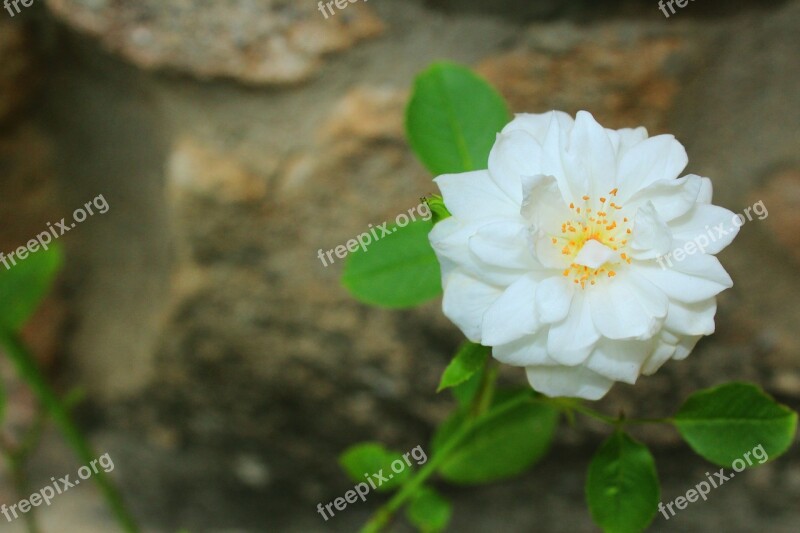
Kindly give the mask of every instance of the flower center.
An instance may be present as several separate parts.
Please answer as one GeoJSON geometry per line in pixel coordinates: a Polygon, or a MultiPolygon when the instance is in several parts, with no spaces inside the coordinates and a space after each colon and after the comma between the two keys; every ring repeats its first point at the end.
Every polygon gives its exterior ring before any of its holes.
{"type": "Polygon", "coordinates": [[[573,216],[561,225],[561,233],[552,239],[552,244],[560,248],[562,253],[569,262],[569,267],[564,270],[563,275],[570,278],[584,289],[587,284],[595,285],[599,276],[611,278],[617,275],[615,268],[623,262],[630,264],[631,260],[628,254],[620,249],[625,251],[631,231],[629,218],[619,215],[623,207],[612,200],[617,194],[616,188],[608,192],[608,197],[600,197],[598,201],[594,201],[588,196],[583,196],[581,206],[571,202],[569,206],[573,216]]]}

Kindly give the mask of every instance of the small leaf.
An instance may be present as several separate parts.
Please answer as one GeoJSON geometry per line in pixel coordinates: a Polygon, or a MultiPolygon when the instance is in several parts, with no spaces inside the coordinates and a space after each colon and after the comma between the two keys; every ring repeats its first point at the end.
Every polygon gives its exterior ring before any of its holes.
{"type": "Polygon", "coordinates": [[[480,367],[472,376],[462,383],[452,388],[451,392],[461,409],[465,409],[469,407],[480,389],[483,373],[486,371],[484,367],[480,367]]]}
{"type": "Polygon", "coordinates": [[[660,496],[660,488],[654,460],[647,447],[633,439],[621,431],[617,431],[602,445],[590,463],[586,485],[586,494],[590,512],[595,522],[607,533],[634,533],[643,531],[655,516],[660,496]]]}
{"type": "Polygon", "coordinates": [[[708,460],[720,466],[729,466],[737,459],[760,445],[771,460],[786,452],[793,441],[797,428],[798,414],[787,407],[779,404],[755,385],[744,383],[731,383],[698,392],[690,396],[674,417],[674,422],[679,432],[693,450],[708,460]]]}
{"type": "Polygon", "coordinates": [[[41,249],[34,253],[30,254],[23,260],[16,259],[16,266],[12,264],[7,256],[5,263],[0,263],[0,329],[11,332],[16,332],[25,324],[41,303],[50,290],[62,263],[62,254],[59,246],[53,245],[47,250],[41,249]],[[5,267],[6,262],[10,268],[5,267]]]}
{"type": "MultiPolygon", "coordinates": [[[[531,390],[526,390],[505,395],[503,390],[497,392],[495,400],[487,413],[475,421],[475,426],[469,432],[461,445],[451,452],[438,471],[445,480],[461,484],[478,484],[516,476],[537,462],[549,449],[558,421],[558,411],[551,406],[535,399],[531,390]],[[498,415],[493,414],[508,402],[526,399],[498,415]]],[[[466,420],[462,412],[449,419],[434,439],[434,454],[466,420]]]]}
{"type": "Polygon", "coordinates": [[[435,175],[462,172],[487,168],[489,153],[496,139],[496,135],[510,119],[509,111],[503,99],[487,82],[465,67],[447,62],[440,62],[433,65],[419,75],[415,81],[413,93],[406,112],[406,129],[411,146],[425,166],[435,175]]]}
{"type": "Polygon", "coordinates": [[[390,308],[406,308],[421,304],[441,294],[441,279],[439,263],[428,240],[428,234],[432,228],[431,221],[416,221],[403,228],[391,226],[391,234],[373,243],[366,251],[358,250],[350,254],[345,265],[342,282],[347,289],[360,301],[378,306],[390,308]]]}
{"type": "Polygon", "coordinates": [[[425,201],[432,213],[432,222],[435,224],[452,216],[451,214],[445,205],[443,199],[440,195],[432,195],[425,199],[425,201]]]}
{"type": "Polygon", "coordinates": [[[381,443],[362,443],[347,449],[340,457],[339,462],[352,481],[368,483],[372,481],[378,492],[394,490],[410,475],[411,468],[403,457],[401,453],[388,450],[381,443]]]}
{"type": "Polygon", "coordinates": [[[408,506],[406,514],[411,523],[424,533],[437,533],[444,530],[450,520],[452,513],[451,504],[434,490],[423,486],[408,506]]]}
{"type": "Polygon", "coordinates": [[[466,381],[484,366],[486,360],[490,352],[490,348],[471,342],[464,343],[443,373],[437,392],[460,384],[466,381]]]}

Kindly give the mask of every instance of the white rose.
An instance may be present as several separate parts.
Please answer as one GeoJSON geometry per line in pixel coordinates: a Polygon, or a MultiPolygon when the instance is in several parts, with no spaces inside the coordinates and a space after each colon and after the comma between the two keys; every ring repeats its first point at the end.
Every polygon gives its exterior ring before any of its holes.
{"type": "Polygon", "coordinates": [[[443,311],[471,341],[493,347],[493,357],[504,363],[525,367],[531,385],[544,395],[600,399],[617,380],[634,384],[640,374],[652,374],[669,359],[685,359],[701,336],[714,333],[715,296],[733,282],[714,255],[731,242],[739,229],[731,223],[734,213],[712,204],[711,180],[694,175],[678,178],[688,161],[684,147],[669,134],[649,138],[646,129],[604,130],[588,112],[579,112],[575,120],[560,111],[544,114],[520,114],[498,134],[486,170],[439,176],[436,180],[452,217],[437,223],[429,237],[441,264],[444,292],[443,311]],[[711,241],[703,249],[679,259],[668,254],[694,241],[711,241]],[[711,232],[723,223],[726,235],[711,232]]]}

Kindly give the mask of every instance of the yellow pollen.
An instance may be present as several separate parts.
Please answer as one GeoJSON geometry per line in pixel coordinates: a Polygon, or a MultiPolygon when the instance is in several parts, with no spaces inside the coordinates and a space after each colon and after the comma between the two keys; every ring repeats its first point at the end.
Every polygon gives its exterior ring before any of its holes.
{"type": "Polygon", "coordinates": [[[578,206],[575,201],[568,203],[573,218],[565,221],[561,224],[561,234],[556,237],[551,235],[551,241],[565,258],[565,262],[569,260],[573,261],[568,268],[563,270],[563,275],[582,288],[592,285],[597,285],[597,278],[605,273],[605,277],[614,278],[621,265],[631,264],[632,259],[626,249],[627,241],[622,238],[632,234],[631,223],[627,216],[617,221],[615,213],[623,207],[613,200],[619,190],[613,189],[607,195],[599,197],[599,204],[593,202],[588,194],[581,197],[585,203],[578,206]],[[575,263],[574,259],[590,239],[594,240],[616,252],[613,258],[599,268],[593,268],[575,263]]]}

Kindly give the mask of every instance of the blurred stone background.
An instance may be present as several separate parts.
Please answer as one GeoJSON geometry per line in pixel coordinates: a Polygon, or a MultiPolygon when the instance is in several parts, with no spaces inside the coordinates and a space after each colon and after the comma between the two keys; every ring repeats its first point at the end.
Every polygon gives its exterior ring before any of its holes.
{"type": "MultiPolygon", "coordinates": [[[[736,283],[720,300],[716,332],[686,362],[672,363],[635,386],[617,385],[601,407],[644,416],[668,415],[690,391],[734,379],[754,380],[791,407],[800,409],[800,278],[800,128],[800,1],[694,1],[666,20],[654,1],[374,0],[350,5],[326,21],[312,0],[52,0],[39,2],[12,18],[0,10],[0,246],[8,251],[101,193],[112,208],[64,237],[69,259],[57,292],[38,313],[25,333],[57,384],[87,391],[77,415],[101,452],[110,452],[127,499],[149,531],[354,531],[383,497],[376,496],[324,523],[314,508],[344,493],[350,484],[337,468],[337,454],[358,440],[381,440],[403,451],[428,441],[433,427],[449,411],[450,399],[432,392],[461,335],[441,315],[438,301],[413,311],[389,312],[358,305],[340,286],[341,263],[324,268],[316,255],[416,205],[434,186],[403,140],[403,110],[414,75],[434,60],[446,58],[474,66],[505,94],[514,111],[589,110],[607,127],[647,126],[651,133],[672,132],[688,147],[691,171],[714,179],[716,202],[738,212],[763,199],[770,217],[748,223],[722,259],[736,283]]],[[[552,455],[524,478],[480,489],[442,487],[456,505],[452,531],[595,532],[582,499],[585,466],[604,429],[591,426],[583,430],[563,429],[552,455]]],[[[786,457],[744,475],[668,522],[657,516],[652,531],[794,532],[800,519],[800,453],[796,447],[786,457]]],[[[639,435],[655,447],[666,502],[702,480],[710,466],[685,450],[671,431],[662,429],[639,435]]],[[[46,532],[115,531],[93,488],[83,485],[40,513],[46,532]]],[[[71,455],[51,430],[31,469],[32,485],[73,470],[71,455]]],[[[10,400],[8,425],[30,418],[33,401],[2,363],[10,400]]],[[[0,479],[0,502],[16,501],[5,473],[0,479]]],[[[503,379],[520,381],[522,372],[509,368],[503,379]]]]}

